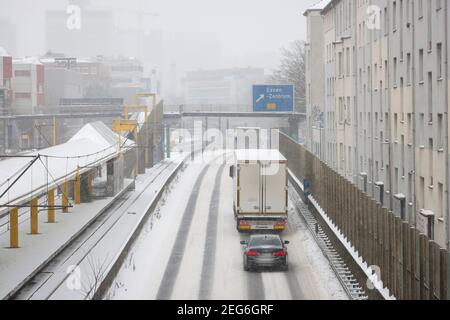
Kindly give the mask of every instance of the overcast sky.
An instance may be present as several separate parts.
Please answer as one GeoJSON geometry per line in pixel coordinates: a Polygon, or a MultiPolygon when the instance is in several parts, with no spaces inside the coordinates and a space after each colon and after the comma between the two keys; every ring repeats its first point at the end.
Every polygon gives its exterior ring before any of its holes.
{"type": "MultiPolygon", "coordinates": [[[[122,27],[127,26],[136,27],[137,21],[135,12],[139,10],[146,13],[157,13],[158,17],[146,15],[144,21],[144,27],[148,30],[154,28],[159,28],[164,31],[183,32],[210,32],[217,33],[222,46],[222,55],[226,57],[246,56],[256,53],[275,53],[283,46],[296,39],[304,39],[306,35],[306,27],[303,12],[318,0],[90,0],[88,8],[105,9],[112,9],[119,17],[117,24],[122,27]]],[[[48,10],[65,10],[69,0],[0,0],[0,17],[9,17],[17,24],[18,32],[18,52],[22,55],[31,55],[42,54],[45,50],[44,14],[48,10]]]]}

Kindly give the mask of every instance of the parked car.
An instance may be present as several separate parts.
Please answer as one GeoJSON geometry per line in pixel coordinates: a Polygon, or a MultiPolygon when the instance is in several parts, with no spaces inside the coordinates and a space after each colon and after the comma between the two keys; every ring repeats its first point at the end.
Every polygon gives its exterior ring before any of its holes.
{"type": "Polygon", "coordinates": [[[289,244],[289,241],[283,241],[279,234],[252,234],[248,241],[241,241],[241,244],[245,246],[243,257],[244,269],[245,271],[249,271],[253,269],[267,267],[280,269],[286,271],[288,270],[288,253],[286,245],[289,244]]]}

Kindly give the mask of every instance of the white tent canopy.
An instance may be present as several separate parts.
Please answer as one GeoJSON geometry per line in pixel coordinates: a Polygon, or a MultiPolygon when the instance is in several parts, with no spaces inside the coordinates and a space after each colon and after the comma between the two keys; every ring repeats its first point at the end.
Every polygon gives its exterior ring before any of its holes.
{"type": "Polygon", "coordinates": [[[41,156],[33,164],[0,200],[0,206],[11,205],[19,205],[31,200],[34,197],[42,194],[47,191],[47,188],[53,188],[63,182],[74,178],[79,167],[80,173],[87,171],[96,165],[104,163],[117,155],[119,137],[123,152],[133,146],[134,142],[117,135],[102,122],[96,122],[84,125],[68,142],[56,146],[25,154],[22,156],[31,156],[28,158],[10,158],[0,162],[0,196],[4,192],[23,171],[32,160],[33,162],[33,156],[41,156]]]}

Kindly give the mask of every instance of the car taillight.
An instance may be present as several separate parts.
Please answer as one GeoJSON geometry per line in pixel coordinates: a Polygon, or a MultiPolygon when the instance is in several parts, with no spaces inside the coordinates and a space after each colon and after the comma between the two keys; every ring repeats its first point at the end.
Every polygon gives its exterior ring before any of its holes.
{"type": "Polygon", "coordinates": [[[278,257],[287,255],[287,251],[286,250],[283,250],[274,252],[273,253],[274,256],[278,256],[278,257]]]}
{"type": "Polygon", "coordinates": [[[250,229],[251,227],[251,226],[248,222],[244,220],[240,220],[239,224],[239,228],[244,229],[250,229]]]}
{"type": "Polygon", "coordinates": [[[256,251],[252,250],[248,250],[244,252],[246,253],[245,254],[248,256],[253,256],[251,257],[258,256],[259,256],[259,253],[256,251]]]}
{"type": "Polygon", "coordinates": [[[282,220],[279,220],[279,222],[278,220],[274,226],[275,229],[284,229],[286,224],[286,221],[282,220]]]}

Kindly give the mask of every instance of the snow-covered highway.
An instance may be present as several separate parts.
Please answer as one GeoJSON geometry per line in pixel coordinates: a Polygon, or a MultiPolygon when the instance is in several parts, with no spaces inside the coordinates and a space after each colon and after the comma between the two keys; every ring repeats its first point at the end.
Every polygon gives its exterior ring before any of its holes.
{"type": "Polygon", "coordinates": [[[232,206],[232,182],[228,175],[228,164],[213,161],[209,163],[189,163],[170,188],[170,192],[162,201],[149,220],[124,262],[105,299],[347,299],[346,294],[321,251],[296,211],[290,206],[287,230],[283,234],[283,238],[289,241],[289,271],[285,272],[272,271],[256,272],[245,272],[243,268],[242,246],[239,242],[248,236],[237,233],[232,206]]]}

